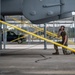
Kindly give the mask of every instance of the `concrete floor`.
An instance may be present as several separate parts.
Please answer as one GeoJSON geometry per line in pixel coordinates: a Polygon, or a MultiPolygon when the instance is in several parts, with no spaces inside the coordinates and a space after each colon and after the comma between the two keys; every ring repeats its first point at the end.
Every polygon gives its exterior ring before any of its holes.
{"type": "Polygon", "coordinates": [[[50,45],[49,44],[50,49],[44,50],[42,46],[44,45],[40,45],[38,49],[38,46],[34,48],[34,47],[30,49],[27,49],[28,45],[23,45],[22,46],[23,49],[18,48],[22,45],[19,45],[8,45],[9,47],[9,49],[4,50],[1,50],[0,53],[0,75],[75,75],[75,56],[74,54],[68,55],[64,55],[63,56],[62,51],[59,47],[60,51],[59,49],[60,53],[60,55],[53,55],[51,54],[55,51],[54,50],[52,47],[54,46],[50,45]],[[17,48],[15,49],[13,49],[12,47],[12,46],[15,47],[17,48]],[[26,47],[25,49],[23,48],[26,47]],[[10,49],[10,48],[12,48],[12,49],[10,49]]]}

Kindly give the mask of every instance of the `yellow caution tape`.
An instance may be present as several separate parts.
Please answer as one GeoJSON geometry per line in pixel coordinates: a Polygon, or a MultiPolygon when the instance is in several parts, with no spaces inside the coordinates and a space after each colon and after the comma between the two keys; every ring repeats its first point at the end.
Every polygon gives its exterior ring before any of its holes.
{"type": "MultiPolygon", "coordinates": [[[[14,42],[23,38],[27,37],[29,35],[27,34],[23,35],[25,36],[19,37],[18,38],[11,41],[9,42],[14,42]]],[[[37,33],[37,32],[42,30],[43,29],[35,31],[32,33],[37,33]]]]}
{"type": "Polygon", "coordinates": [[[0,24],[1,23],[5,25],[9,26],[21,31],[33,36],[37,37],[38,38],[51,43],[59,46],[64,48],[73,52],[75,52],[75,49],[71,48],[68,47],[60,44],[51,40],[45,38],[35,34],[22,29],[16,26],[14,26],[10,24],[0,20],[0,24]]]}
{"type": "MultiPolygon", "coordinates": [[[[57,34],[47,31],[46,32],[48,35],[56,38],[59,39],[61,39],[61,37],[59,38],[57,36],[57,34]]],[[[36,26],[34,26],[31,24],[26,24],[26,25],[30,26],[35,29],[39,29],[42,33],[44,30],[45,29],[42,29],[36,26]]],[[[10,16],[10,18],[11,18],[16,21],[20,23],[21,23],[25,24],[26,22],[24,21],[20,21],[17,19],[10,16]]],[[[70,40],[69,41],[70,44],[74,44],[75,46],[75,43],[70,40]]]]}

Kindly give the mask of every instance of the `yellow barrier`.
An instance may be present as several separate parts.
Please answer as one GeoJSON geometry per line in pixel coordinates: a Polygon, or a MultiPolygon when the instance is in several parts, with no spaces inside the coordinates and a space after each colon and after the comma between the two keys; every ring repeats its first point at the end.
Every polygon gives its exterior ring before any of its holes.
{"type": "MultiPolygon", "coordinates": [[[[28,34],[26,34],[23,36],[18,38],[11,41],[9,42],[15,42],[15,41],[19,40],[28,36],[28,34]]],[[[35,33],[42,30],[43,29],[32,32],[35,33]]]]}
{"type": "MultiPolygon", "coordinates": [[[[38,26],[34,26],[31,24],[29,24],[24,21],[21,21],[17,19],[10,16],[8,17],[12,18],[15,22],[16,21],[19,23],[25,24],[33,28],[42,32],[45,30],[42,28],[36,27],[38,26]]],[[[46,31],[46,33],[50,36],[58,38],[56,34],[52,33],[53,32],[46,31]]]]}
{"type": "MultiPolygon", "coordinates": [[[[31,26],[33,28],[39,30],[37,29],[44,31],[44,29],[42,29],[37,26],[32,26],[32,24],[28,24],[24,21],[19,21],[18,19],[14,18],[12,18],[11,16],[9,17],[16,21],[20,23],[26,24],[25,23],[27,24],[25,25],[31,26]]],[[[50,37],[52,35],[53,37],[53,35],[57,37],[57,35],[51,32],[47,31],[46,32],[50,37]]]]}
{"type": "Polygon", "coordinates": [[[34,36],[40,39],[44,40],[53,44],[55,44],[62,47],[67,49],[68,50],[73,51],[71,52],[75,52],[75,49],[70,48],[60,44],[53,41],[40,36],[35,34],[22,29],[16,26],[14,26],[10,24],[0,20],[0,24],[1,23],[5,25],[9,26],[21,31],[33,36],[34,36]]]}
{"type": "Polygon", "coordinates": [[[8,17],[12,18],[15,22],[16,21],[19,23],[25,24],[35,29],[37,28],[38,31],[38,27],[36,26],[32,26],[32,24],[29,24],[24,21],[17,20],[17,19],[10,16],[8,17]]]}
{"type": "MultiPolygon", "coordinates": [[[[61,40],[61,36],[59,39],[57,36],[57,34],[47,31],[46,32],[48,35],[56,38],[61,40]]],[[[42,33],[44,30],[45,29],[42,29],[36,26],[32,26],[32,24],[27,24],[27,25],[32,27],[33,28],[41,30],[42,33]]],[[[16,21],[24,24],[25,22],[26,21],[21,21],[17,20],[19,19],[13,18],[11,16],[9,17],[16,21]]],[[[74,44],[75,46],[75,43],[70,40],[69,41],[70,44],[74,44]]]]}

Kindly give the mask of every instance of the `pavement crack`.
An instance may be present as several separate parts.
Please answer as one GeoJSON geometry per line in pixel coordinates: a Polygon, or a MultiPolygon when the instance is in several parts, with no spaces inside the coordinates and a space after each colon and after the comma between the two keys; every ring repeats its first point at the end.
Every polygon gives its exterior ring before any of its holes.
{"type": "Polygon", "coordinates": [[[53,57],[47,57],[42,54],[39,55],[43,57],[43,59],[39,59],[34,62],[37,63],[40,61],[47,60],[47,59],[51,59],[53,57]]]}

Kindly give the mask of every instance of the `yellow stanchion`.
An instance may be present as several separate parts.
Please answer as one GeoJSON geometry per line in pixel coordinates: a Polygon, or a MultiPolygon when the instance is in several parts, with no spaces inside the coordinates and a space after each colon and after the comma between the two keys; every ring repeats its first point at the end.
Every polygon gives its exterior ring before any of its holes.
{"type": "Polygon", "coordinates": [[[16,26],[14,26],[10,24],[0,20],[0,24],[1,23],[5,25],[10,26],[16,29],[26,33],[30,35],[34,36],[40,39],[44,40],[48,42],[59,46],[64,48],[73,52],[75,52],[75,49],[71,48],[65,46],[60,44],[53,41],[40,36],[35,34],[22,29],[16,26]]]}

